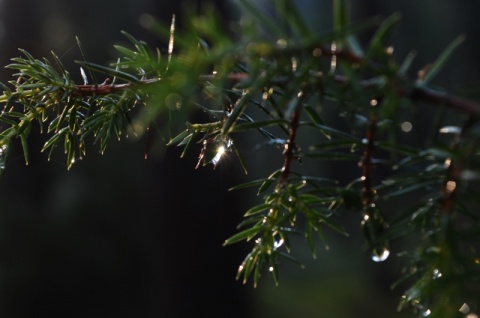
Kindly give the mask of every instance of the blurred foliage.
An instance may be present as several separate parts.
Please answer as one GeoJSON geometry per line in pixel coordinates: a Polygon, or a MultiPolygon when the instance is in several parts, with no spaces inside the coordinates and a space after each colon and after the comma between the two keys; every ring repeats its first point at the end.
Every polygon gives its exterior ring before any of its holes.
{"type": "Polygon", "coordinates": [[[278,282],[278,267],[282,259],[299,263],[290,247],[291,236],[304,236],[311,253],[315,257],[317,237],[329,249],[325,233],[327,228],[344,236],[349,235],[339,217],[352,212],[362,228],[373,261],[380,262],[390,257],[392,241],[411,239],[417,243],[403,251],[395,251],[404,261],[399,280],[393,287],[406,289],[397,309],[410,307],[422,317],[477,317],[472,313],[479,310],[479,196],[480,163],[478,150],[480,104],[452,95],[431,86],[431,82],[464,39],[462,35],[454,39],[432,64],[419,71],[417,79],[406,76],[415,56],[412,52],[399,63],[390,44],[391,36],[401,16],[395,13],[380,23],[375,20],[350,24],[348,1],[334,0],[333,29],[320,33],[309,29],[291,0],[270,1],[272,12],[256,6],[253,1],[243,0],[239,2],[246,13],[232,37],[220,24],[212,7],[203,15],[190,15],[183,33],[175,32],[175,17],[170,26],[155,25],[151,28],[169,40],[167,50],[154,49],[124,32],[131,46],[115,45],[120,55],[118,61],[106,67],[88,61],[79,40],[78,47],[84,59],[77,62],[81,68],[83,84],[76,83],[54,52],[51,59],[36,59],[25,50],[6,67],[15,70],[14,79],[2,86],[0,123],[0,164],[3,169],[12,143],[19,139],[28,164],[28,139],[35,121],[48,137],[42,150],[50,153],[63,146],[69,168],[86,154],[88,144],[95,144],[103,154],[110,139],[149,132],[151,122],[158,118],[170,118],[161,131],[169,140],[168,145],[182,146],[183,154],[196,147],[199,152],[197,167],[222,164],[225,156],[233,153],[246,173],[251,159],[243,156],[237,141],[245,134],[254,133],[281,152],[282,164],[265,173],[265,177],[236,186],[232,190],[255,187],[263,201],[247,210],[239,232],[226,240],[225,245],[245,241],[253,243],[253,247],[239,267],[237,278],[246,283],[250,277],[255,286],[265,272],[278,282]],[[359,172],[348,180],[310,174],[301,167],[302,161],[335,163],[343,162],[359,172]],[[368,43],[361,46],[357,33],[374,30],[368,43]],[[190,123],[194,113],[203,112],[205,121],[190,123]],[[429,106],[428,119],[418,110],[429,106]]]}

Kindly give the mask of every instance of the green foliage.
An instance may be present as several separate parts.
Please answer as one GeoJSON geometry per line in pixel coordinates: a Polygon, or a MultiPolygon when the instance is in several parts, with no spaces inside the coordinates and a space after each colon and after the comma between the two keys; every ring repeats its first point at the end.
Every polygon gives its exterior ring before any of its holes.
{"type": "Polygon", "coordinates": [[[3,167],[12,142],[19,137],[28,163],[28,138],[35,120],[48,137],[42,150],[51,153],[63,144],[69,169],[76,159],[85,156],[87,143],[97,144],[103,154],[111,136],[120,138],[134,132],[131,117],[133,113],[148,127],[148,121],[169,112],[172,123],[186,119],[186,127],[169,140],[168,144],[183,147],[182,156],[196,145],[200,150],[198,166],[221,164],[224,153],[234,150],[245,172],[248,162],[237,145],[238,136],[253,132],[268,144],[280,146],[283,163],[267,172],[265,177],[236,186],[233,191],[255,186],[262,202],[246,210],[240,232],[225,240],[225,245],[246,241],[252,243],[252,249],[239,267],[237,278],[257,284],[262,274],[269,273],[278,284],[280,260],[285,259],[296,262],[290,243],[291,235],[303,235],[314,257],[317,238],[328,248],[325,231],[332,230],[340,235],[349,236],[338,217],[348,210],[361,226],[374,261],[383,261],[393,252],[404,259],[404,268],[395,287],[408,285],[398,308],[411,307],[423,317],[461,317],[478,307],[478,281],[480,277],[478,191],[480,168],[478,145],[480,138],[480,105],[436,90],[428,86],[464,38],[458,36],[432,65],[415,79],[406,77],[414,55],[409,55],[399,64],[388,42],[401,16],[394,14],[378,25],[370,42],[363,48],[354,36],[373,24],[350,25],[348,1],[335,0],[334,25],[331,31],[320,33],[308,29],[292,0],[270,1],[278,14],[278,21],[250,1],[242,0],[241,5],[249,14],[238,31],[239,39],[233,40],[219,25],[213,11],[204,16],[191,17],[185,34],[176,34],[174,20],[170,27],[153,27],[169,39],[167,57],[126,33],[132,47],[115,46],[122,57],[109,67],[88,62],[79,42],[84,60],[76,62],[82,67],[84,83],[77,85],[54,53],[53,64],[48,59],[38,60],[25,51],[7,67],[17,71],[9,85],[3,85],[0,142],[0,163],[3,167]],[[341,180],[346,176],[327,173],[319,176],[302,170],[301,161],[326,161],[328,165],[352,166],[358,172],[350,181],[341,180]],[[415,247],[404,243],[405,251],[391,251],[391,242],[404,242],[408,238],[415,240],[415,247]],[[209,115],[206,122],[190,123],[191,115],[197,109],[209,115]],[[106,75],[108,80],[99,85],[94,74],[106,75]],[[431,103],[428,114],[413,110],[431,103]],[[426,123],[422,116],[437,118],[426,123]]]}

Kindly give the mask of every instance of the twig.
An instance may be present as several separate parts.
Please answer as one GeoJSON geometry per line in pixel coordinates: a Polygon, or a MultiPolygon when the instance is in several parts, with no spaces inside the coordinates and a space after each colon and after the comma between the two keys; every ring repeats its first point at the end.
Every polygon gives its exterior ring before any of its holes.
{"type": "MultiPolygon", "coordinates": [[[[480,103],[443,92],[424,86],[415,86],[410,89],[401,86],[395,85],[394,89],[398,95],[406,97],[416,101],[422,101],[437,105],[444,105],[459,110],[475,117],[480,117],[480,103]]],[[[86,85],[76,85],[74,91],[74,95],[79,96],[104,95],[115,93],[140,86],[158,84],[163,80],[159,79],[150,79],[148,80],[143,80],[138,83],[114,84],[86,85]]],[[[231,73],[225,75],[224,79],[234,82],[240,82],[250,79],[249,73],[231,73]]],[[[335,74],[332,79],[339,84],[347,84],[350,80],[342,75],[335,74]]],[[[375,88],[378,84],[375,81],[363,80],[360,84],[365,89],[375,88]]],[[[203,82],[213,81],[217,75],[212,74],[208,75],[201,75],[198,81],[203,82]]],[[[278,78],[273,81],[279,83],[290,81],[292,79],[286,78],[278,78]]],[[[309,74],[315,78],[321,79],[325,76],[320,73],[309,74]]]]}
{"type": "Polygon", "coordinates": [[[303,96],[303,90],[298,95],[300,100],[298,102],[299,104],[294,108],[292,112],[290,123],[289,139],[285,145],[284,156],[284,163],[281,171],[280,184],[285,183],[290,173],[290,168],[292,160],[295,158],[296,144],[296,136],[299,123],[300,113],[300,108],[298,105],[301,105],[301,101],[303,96]]]}
{"type": "Polygon", "coordinates": [[[363,206],[366,208],[370,206],[373,202],[374,197],[375,193],[372,187],[372,178],[371,174],[372,162],[372,157],[374,148],[375,138],[375,134],[377,123],[377,117],[373,114],[370,119],[370,124],[367,130],[366,137],[367,143],[365,147],[364,152],[363,158],[360,166],[362,170],[362,180],[363,186],[362,190],[363,196],[363,206]]]}

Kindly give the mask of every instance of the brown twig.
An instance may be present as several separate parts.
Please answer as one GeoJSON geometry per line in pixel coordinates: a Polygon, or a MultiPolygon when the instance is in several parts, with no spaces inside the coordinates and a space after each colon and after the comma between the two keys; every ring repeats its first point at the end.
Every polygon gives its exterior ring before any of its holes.
{"type": "MultiPolygon", "coordinates": [[[[424,86],[414,86],[410,89],[397,85],[392,84],[396,93],[400,96],[406,97],[416,101],[422,101],[437,105],[444,105],[461,111],[475,117],[480,117],[480,103],[443,92],[424,86]]],[[[143,86],[158,84],[161,82],[161,79],[151,79],[147,80],[143,80],[137,83],[115,84],[85,85],[76,85],[74,91],[74,95],[79,96],[104,95],[115,93],[125,90],[143,86]]],[[[225,79],[234,82],[240,82],[250,79],[249,73],[232,73],[224,76],[225,79]]],[[[340,85],[348,83],[350,81],[346,76],[335,74],[332,79],[340,85]]],[[[365,89],[372,89],[378,85],[375,81],[363,80],[360,84],[365,89]]],[[[210,74],[200,76],[198,81],[203,82],[213,81],[217,75],[210,74]]],[[[273,80],[279,83],[291,81],[291,78],[279,78],[273,80]]],[[[322,79],[324,75],[320,73],[309,74],[312,77],[322,79]]]]}
{"type": "MultiPolygon", "coordinates": [[[[290,167],[292,162],[295,157],[295,152],[297,148],[296,143],[296,136],[299,123],[300,115],[300,107],[297,106],[293,109],[290,122],[289,139],[285,144],[285,148],[283,153],[284,157],[284,163],[281,171],[280,184],[284,184],[286,181],[290,173],[290,167]]],[[[298,102],[300,105],[303,95],[303,91],[298,94],[300,100],[298,102]]]]}

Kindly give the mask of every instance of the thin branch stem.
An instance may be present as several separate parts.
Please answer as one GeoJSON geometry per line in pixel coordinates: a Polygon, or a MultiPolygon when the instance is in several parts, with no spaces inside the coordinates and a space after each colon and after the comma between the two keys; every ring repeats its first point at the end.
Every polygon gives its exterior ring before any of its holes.
{"type": "Polygon", "coordinates": [[[362,187],[363,199],[363,205],[365,208],[369,206],[373,203],[375,193],[372,187],[372,171],[371,173],[372,165],[372,157],[374,149],[376,127],[377,125],[377,117],[373,114],[370,119],[370,124],[367,130],[366,136],[367,142],[366,146],[365,146],[363,158],[361,164],[363,189],[362,187]]]}
{"type": "Polygon", "coordinates": [[[297,106],[293,110],[291,116],[290,124],[289,139],[285,145],[284,156],[284,163],[281,171],[280,184],[284,184],[286,181],[290,173],[290,169],[291,163],[295,157],[295,152],[297,147],[296,144],[296,138],[299,122],[301,105],[303,97],[303,91],[300,91],[298,95],[299,100],[297,106]]]}
{"type": "MultiPolygon", "coordinates": [[[[480,117],[480,103],[443,92],[424,86],[417,85],[410,89],[396,85],[394,89],[399,96],[403,96],[411,99],[415,101],[422,101],[437,105],[442,105],[459,110],[475,117],[480,117]]],[[[135,88],[139,86],[158,84],[162,79],[141,80],[140,83],[112,84],[88,85],[76,85],[74,88],[74,95],[79,96],[104,95],[110,94],[129,89],[135,88]]],[[[232,73],[225,75],[225,79],[234,82],[240,82],[250,79],[249,73],[232,73]]],[[[350,82],[346,76],[335,74],[332,79],[339,84],[344,84],[350,82]]],[[[363,88],[367,89],[376,87],[378,84],[373,81],[364,80],[360,83],[363,88]]],[[[198,81],[203,82],[213,81],[217,75],[212,74],[208,75],[201,75],[198,81]]],[[[323,73],[314,73],[309,76],[320,79],[324,78],[323,73]]],[[[292,79],[282,78],[274,79],[275,82],[280,83],[289,81],[292,79]]]]}

